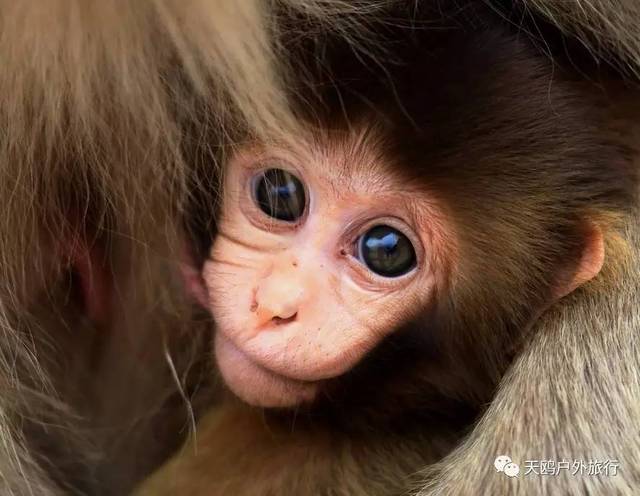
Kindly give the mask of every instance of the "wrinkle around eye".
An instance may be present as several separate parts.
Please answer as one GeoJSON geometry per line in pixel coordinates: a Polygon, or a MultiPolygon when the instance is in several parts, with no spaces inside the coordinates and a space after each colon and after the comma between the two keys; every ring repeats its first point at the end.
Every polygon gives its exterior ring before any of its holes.
{"type": "Polygon", "coordinates": [[[253,251],[263,251],[263,247],[256,244],[252,244],[233,235],[223,230],[218,230],[216,235],[220,238],[224,239],[231,243],[253,251]]]}
{"type": "MultiPolygon", "coordinates": [[[[243,269],[248,269],[253,267],[253,265],[249,263],[245,264],[240,261],[227,259],[227,260],[219,256],[210,256],[207,260],[214,263],[222,265],[227,266],[235,267],[243,269]]],[[[239,257],[234,257],[237,258],[239,257]]]]}

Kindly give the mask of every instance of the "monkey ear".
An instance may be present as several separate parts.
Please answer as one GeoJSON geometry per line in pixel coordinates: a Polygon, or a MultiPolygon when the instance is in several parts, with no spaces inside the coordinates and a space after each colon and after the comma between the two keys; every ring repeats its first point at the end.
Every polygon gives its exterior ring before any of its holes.
{"type": "Polygon", "coordinates": [[[209,304],[208,293],[200,270],[197,269],[192,255],[190,249],[184,243],[182,251],[180,266],[180,270],[182,277],[184,286],[188,294],[198,303],[205,308],[208,308],[209,304]]]}
{"type": "Polygon", "coordinates": [[[586,225],[585,232],[585,241],[580,259],[570,279],[565,284],[561,284],[556,291],[556,298],[559,299],[569,294],[575,290],[580,286],[594,278],[600,271],[603,265],[605,256],[604,239],[602,231],[600,227],[594,223],[590,222],[586,225]]]}
{"type": "Polygon", "coordinates": [[[78,278],[85,314],[94,323],[104,325],[108,323],[111,310],[111,297],[113,282],[113,276],[106,265],[103,250],[98,242],[89,243],[84,236],[74,233],[60,248],[63,258],[68,260],[70,267],[78,278]]]}

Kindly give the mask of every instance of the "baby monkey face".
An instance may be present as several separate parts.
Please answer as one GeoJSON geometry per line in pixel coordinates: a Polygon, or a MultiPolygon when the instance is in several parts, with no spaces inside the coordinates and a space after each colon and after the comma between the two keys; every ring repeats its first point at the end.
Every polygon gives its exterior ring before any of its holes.
{"type": "Polygon", "coordinates": [[[227,166],[218,235],[203,271],[210,308],[216,321],[215,354],[221,372],[229,388],[247,403],[265,407],[292,407],[315,400],[323,380],[337,377],[351,369],[385,337],[407,319],[431,304],[443,270],[433,270],[443,259],[441,216],[424,191],[414,191],[395,177],[379,154],[360,139],[335,142],[306,141],[299,149],[256,147],[238,151],[227,166]]]}

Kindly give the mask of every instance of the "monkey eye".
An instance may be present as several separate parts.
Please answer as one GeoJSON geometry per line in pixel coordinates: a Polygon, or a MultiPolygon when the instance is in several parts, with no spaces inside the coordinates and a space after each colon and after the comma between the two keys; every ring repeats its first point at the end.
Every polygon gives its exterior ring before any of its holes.
{"type": "Polygon", "coordinates": [[[381,276],[392,278],[401,276],[412,270],[416,265],[416,252],[409,238],[397,229],[387,225],[376,225],[364,233],[357,241],[357,258],[373,272],[381,276]]]}
{"type": "Polygon", "coordinates": [[[282,169],[272,168],[261,172],[253,180],[252,192],[254,201],[261,210],[270,217],[287,222],[294,222],[304,214],[306,203],[305,191],[302,182],[293,174],[282,169]]]}

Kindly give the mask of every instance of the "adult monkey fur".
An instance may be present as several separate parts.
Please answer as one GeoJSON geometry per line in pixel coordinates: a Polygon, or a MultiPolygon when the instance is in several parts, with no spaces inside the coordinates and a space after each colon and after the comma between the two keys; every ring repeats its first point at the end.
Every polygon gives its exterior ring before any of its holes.
{"type": "MultiPolygon", "coordinates": [[[[2,331],[0,397],[0,494],[125,494],[132,483],[162,458],[185,422],[186,401],[176,400],[173,374],[163,357],[170,349],[177,373],[182,374],[180,361],[192,362],[191,349],[175,344],[188,329],[188,342],[198,342],[189,317],[181,311],[180,289],[171,276],[178,241],[179,211],[188,189],[182,128],[206,120],[207,126],[222,129],[248,128],[263,136],[286,128],[289,117],[278,85],[277,62],[269,39],[267,3],[255,1],[93,1],[56,0],[43,2],[0,2],[0,57],[3,61],[0,103],[0,200],[3,213],[0,220],[0,319],[2,331]]],[[[325,12],[311,1],[298,6],[311,16],[325,12]]]]}
{"type": "MultiPolygon", "coordinates": [[[[275,49],[269,42],[271,19],[265,14],[271,4],[254,1],[79,2],[61,0],[45,2],[0,3],[0,50],[4,66],[0,77],[1,159],[0,201],[2,206],[0,247],[2,340],[0,411],[3,433],[0,455],[2,494],[67,494],[82,490],[90,494],[120,494],[166,453],[164,443],[147,445],[151,429],[123,436],[124,426],[156,425],[146,412],[159,410],[161,421],[174,416],[161,408],[172,375],[165,363],[156,369],[165,329],[169,339],[192,327],[185,320],[168,261],[178,243],[177,215],[190,187],[184,165],[182,127],[250,128],[260,136],[287,131],[290,115],[279,90],[275,49]],[[114,294],[107,307],[95,294],[114,294]],[[147,350],[142,373],[138,351],[147,350]]],[[[634,1],[614,6],[604,2],[547,2],[530,3],[593,48],[594,55],[617,61],[632,74],[638,67],[637,7],[634,1]]],[[[619,272],[630,284],[612,283],[609,291],[594,296],[603,309],[614,308],[605,328],[612,340],[582,342],[567,352],[594,357],[618,352],[626,367],[614,371],[622,382],[636,371],[637,357],[633,341],[634,264],[619,272]]],[[[611,434],[612,443],[634,454],[635,380],[625,390],[596,388],[607,379],[596,374],[588,383],[613,405],[627,405],[611,415],[619,429],[588,434],[573,430],[565,434],[567,446],[583,446],[611,434]]],[[[491,457],[480,445],[469,443],[453,454],[475,462],[444,464],[433,480],[454,494],[494,484],[478,460],[491,457]]],[[[291,2],[290,6],[317,20],[352,22],[361,29],[338,24],[336,30],[369,38],[365,14],[376,12],[367,2],[356,5],[327,1],[291,2]]],[[[546,317],[539,337],[513,366],[528,375],[526,359],[548,345],[544,338],[562,330],[563,323],[585,322],[584,331],[597,324],[585,299],[546,317]]],[[[548,444],[555,447],[556,430],[513,420],[508,448],[545,431],[548,444]]],[[[489,409],[485,420],[492,443],[504,439],[504,414],[489,409]]],[[[588,411],[565,407],[568,427],[591,422],[588,411]]],[[[583,399],[577,389],[566,391],[566,399],[583,399]]],[[[507,383],[502,401],[514,401],[507,383]]],[[[637,230],[631,218],[629,241],[637,230]]],[[[552,350],[547,359],[561,361],[552,350]]],[[[542,405],[552,396],[541,394],[542,405]]]]}
{"type": "MultiPolygon", "coordinates": [[[[590,348],[601,338],[595,349],[607,349],[607,354],[620,352],[620,342],[612,342],[611,331],[620,321],[601,323],[613,288],[632,275],[636,267],[632,244],[636,213],[620,213],[606,232],[608,259],[598,280],[554,306],[531,335],[533,344],[527,343],[505,378],[492,405],[468,440],[445,461],[427,468],[425,494],[509,494],[511,490],[529,494],[633,494],[638,488],[636,428],[638,394],[636,361],[629,367],[629,357],[618,356],[621,366],[615,377],[625,375],[626,382],[594,387],[599,377],[604,381],[617,363],[609,356],[592,355],[590,348]],[[613,478],[524,478],[511,480],[494,472],[491,464],[496,455],[514,452],[510,445],[517,446],[515,460],[531,458],[568,459],[609,458],[612,451],[628,470],[613,478]],[[575,403],[589,404],[579,386],[582,380],[583,388],[595,395],[587,411],[573,411],[575,403]],[[597,406],[604,396],[613,398],[611,411],[602,412],[597,406]],[[602,298],[603,313],[581,306],[587,300],[590,305],[602,298]],[[570,351],[558,344],[566,339],[570,342],[570,351]],[[559,384],[554,383],[554,372],[563,376],[559,384]],[[581,331],[572,328],[588,318],[581,331]],[[548,454],[537,456],[529,454],[532,449],[548,454]],[[540,382],[531,383],[533,372],[540,382]],[[577,319],[567,325],[566,316],[577,319]]],[[[305,414],[298,415],[293,433],[283,432],[256,413],[243,409],[225,411],[224,406],[210,417],[200,430],[195,454],[188,451],[175,459],[140,492],[145,495],[180,494],[393,494],[404,494],[407,475],[442,449],[446,452],[447,439],[440,430],[422,440],[423,452],[414,447],[420,431],[411,431],[410,423],[403,426],[415,435],[410,439],[368,423],[366,410],[347,410],[353,417],[351,424],[338,421],[338,425],[348,431],[355,424],[369,425],[374,433],[361,444],[361,438],[304,430],[305,414]],[[436,453],[427,453],[430,443],[436,453]]],[[[232,379],[232,388],[248,400],[269,403],[273,399],[232,379]]],[[[230,286],[223,290],[222,298],[230,298],[241,306],[244,299],[236,289],[241,282],[225,271],[218,278],[230,278],[230,286]]],[[[422,122],[403,99],[401,81],[397,95],[412,120],[422,122]]],[[[339,100],[348,121],[354,123],[348,96],[339,100]]],[[[629,333],[623,341],[633,347],[633,321],[620,323],[629,333]]],[[[489,58],[489,64],[480,56],[479,61],[501,74],[502,66],[489,58]]],[[[623,139],[634,145],[637,137],[627,128],[623,139]]],[[[365,91],[362,99],[374,108],[378,102],[365,91]]],[[[616,294],[616,302],[631,303],[626,312],[632,311],[634,298],[627,300],[616,294]]],[[[463,64],[464,56],[454,50],[451,57],[463,64]]],[[[438,70],[447,88],[446,68],[438,70]]],[[[448,67],[446,62],[436,58],[435,67],[448,67]]],[[[391,405],[402,402],[401,397],[390,396],[391,405]]],[[[428,83],[424,92],[439,95],[428,83]]],[[[230,308],[220,310],[224,323],[230,308]]],[[[317,63],[330,65],[330,56],[317,63]]],[[[479,86],[483,85],[482,71],[478,71],[479,86]]],[[[234,256],[220,252],[213,258],[234,256]]],[[[509,131],[499,128],[495,132],[509,135],[509,131]]],[[[480,46],[488,41],[478,35],[480,46]]],[[[358,81],[358,77],[344,77],[348,81],[358,81]]],[[[337,76],[335,86],[344,82],[337,76]]],[[[635,291],[632,282],[626,290],[635,291]]],[[[562,75],[555,84],[561,87],[562,75]]],[[[613,306],[613,315],[621,309],[613,306]]],[[[359,63],[351,59],[346,65],[359,63]]],[[[421,21],[411,18],[419,27],[421,21]]],[[[517,85],[517,78],[508,82],[517,85]]],[[[552,90],[549,99],[555,101],[552,90]]]]}

